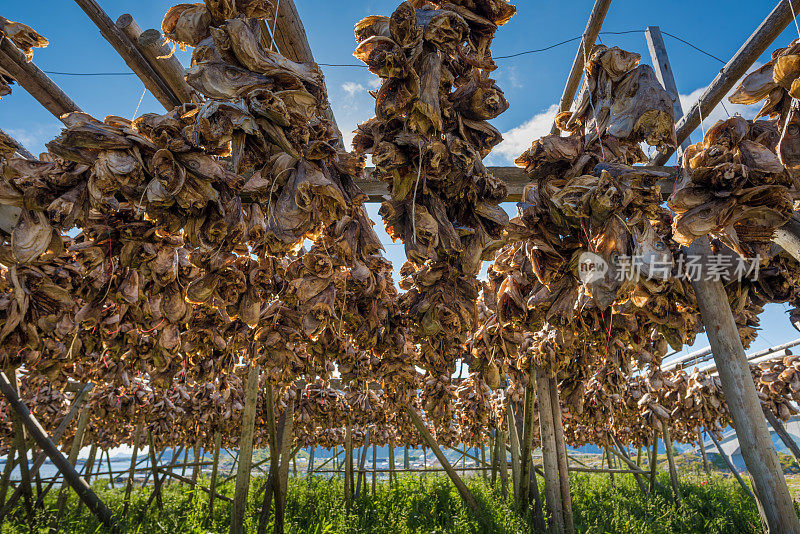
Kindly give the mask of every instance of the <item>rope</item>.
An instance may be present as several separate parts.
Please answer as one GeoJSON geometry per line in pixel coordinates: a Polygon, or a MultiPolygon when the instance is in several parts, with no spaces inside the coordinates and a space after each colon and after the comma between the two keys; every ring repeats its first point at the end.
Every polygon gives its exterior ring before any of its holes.
{"type": "Polygon", "coordinates": [[[138,103],[132,118],[131,120],[135,120],[137,116],[144,97],[147,90],[145,86],[145,88],[141,96],[138,103]]]}

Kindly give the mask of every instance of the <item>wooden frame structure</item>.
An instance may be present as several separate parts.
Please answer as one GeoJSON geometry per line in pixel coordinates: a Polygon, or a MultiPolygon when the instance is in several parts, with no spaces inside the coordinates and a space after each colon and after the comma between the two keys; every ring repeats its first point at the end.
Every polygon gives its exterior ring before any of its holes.
{"type": "MultiPolygon", "coordinates": [[[[766,424],[722,285],[718,282],[696,282],[695,287],[702,316],[736,429],[744,443],[744,458],[752,477],[762,519],[771,532],[800,533],[800,528],[768,434],[766,424]]],[[[159,61],[164,46],[158,31],[150,30],[142,32],[130,15],[122,15],[115,25],[95,0],[75,0],[134,72],[166,109],[190,101],[192,92],[181,78],[181,65],[175,61],[159,61]]],[[[540,407],[538,416],[543,445],[543,473],[550,528],[555,532],[573,532],[568,472],[590,469],[569,466],[564,439],[556,380],[539,369],[534,369],[540,407]]],[[[676,124],[678,141],[684,149],[692,132],[793,19],[793,12],[800,11],[800,0],[782,0],[719,73],[700,98],[676,124]]],[[[79,416],[77,435],[68,460],[56,448],[19,399],[6,375],[0,372],[0,388],[36,442],[62,472],[65,483],[70,485],[104,524],[116,530],[116,521],[73,467],[86,423],[85,411],[79,416]]],[[[521,430],[513,413],[508,413],[513,490],[522,509],[533,500],[539,502],[536,470],[531,453],[534,388],[528,389],[521,430]]],[[[0,40],[0,66],[8,70],[29,93],[57,117],[81,109],[49,78],[6,40],[0,40]]],[[[241,532],[251,469],[252,438],[259,371],[255,366],[249,373],[236,493],[230,532],[241,532]]],[[[290,457],[291,412],[288,419],[277,425],[272,421],[270,488],[275,500],[275,532],[281,532],[290,457]]],[[[281,0],[272,35],[280,52],[291,60],[303,62],[315,61],[293,0],[281,0]]],[[[598,36],[612,0],[596,0],[559,104],[559,110],[569,109],[580,81],[587,50],[598,36]]],[[[477,510],[478,504],[425,426],[419,413],[407,405],[405,410],[469,506],[477,510]]],[[[127,477],[126,500],[136,471],[152,470],[155,487],[151,500],[160,501],[160,488],[166,476],[195,485],[198,478],[174,474],[175,460],[167,467],[159,466],[153,447],[149,448],[150,468],[137,468],[135,451],[127,477]]],[[[676,97],[677,89],[658,27],[649,27],[646,36],[660,82],[676,97]]],[[[509,201],[518,201],[527,179],[519,168],[491,168],[509,187],[509,201]]],[[[800,260],[800,222],[792,221],[777,233],[776,242],[800,260]]],[[[29,471],[23,439],[16,444],[24,477],[14,495],[21,492],[30,506],[30,474],[37,471],[41,454],[29,471]]],[[[346,497],[352,499],[354,470],[351,430],[348,424],[344,465],[346,497]]],[[[602,472],[634,474],[637,478],[647,474],[622,448],[607,446],[629,469],[615,469],[610,466],[602,472]]],[[[216,435],[211,487],[200,487],[210,495],[209,509],[213,512],[214,499],[226,499],[216,493],[220,440],[216,435]]],[[[506,445],[490,450],[490,466],[500,470],[501,480],[507,480],[506,445]]],[[[373,202],[379,202],[388,191],[384,183],[366,181],[359,184],[373,202]]],[[[667,173],[661,187],[668,194],[674,181],[674,168],[659,168],[667,173]]],[[[690,249],[701,256],[710,253],[707,239],[698,240],[690,249]]],[[[365,443],[358,469],[359,473],[387,471],[364,467],[367,447],[365,443]]],[[[674,465],[668,452],[671,477],[676,499],[680,499],[674,465]]],[[[651,163],[662,166],[672,154],[660,152],[651,163]]],[[[652,488],[657,461],[656,447],[650,462],[652,488]]],[[[261,520],[268,518],[270,500],[266,495],[261,520]]],[[[78,412],[80,406],[75,406],[63,429],[78,412]]],[[[325,113],[335,123],[333,113],[328,104],[325,113]]],[[[191,464],[196,472],[203,463],[196,460],[191,464]]],[[[663,440],[670,442],[665,425],[663,440]]],[[[309,467],[309,473],[326,471],[309,467]]],[[[20,146],[21,155],[32,156],[20,146]]]]}

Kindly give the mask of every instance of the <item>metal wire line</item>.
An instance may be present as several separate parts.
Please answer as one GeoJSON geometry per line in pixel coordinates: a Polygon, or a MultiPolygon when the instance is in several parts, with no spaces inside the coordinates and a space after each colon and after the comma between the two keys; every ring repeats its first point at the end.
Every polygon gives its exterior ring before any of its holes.
{"type": "MultiPolygon", "coordinates": [[[[583,34],[558,42],[542,48],[528,50],[506,55],[494,56],[494,59],[510,59],[526,55],[545,52],[564,45],[574,42],[583,38],[583,34]]],[[[81,73],[44,70],[44,72],[48,74],[70,76],[129,76],[136,75],[132,72],[113,72],[81,73]]],[[[688,41],[666,31],[662,30],[662,33],[685,44],[690,47],[724,64],[727,62],[688,41]]],[[[317,63],[321,66],[332,67],[355,68],[367,68],[367,66],[362,64],[332,63],[317,63]]],[[[646,30],[627,30],[625,31],[602,31],[599,35],[620,35],[640,33],[644,33],[646,30]]]]}

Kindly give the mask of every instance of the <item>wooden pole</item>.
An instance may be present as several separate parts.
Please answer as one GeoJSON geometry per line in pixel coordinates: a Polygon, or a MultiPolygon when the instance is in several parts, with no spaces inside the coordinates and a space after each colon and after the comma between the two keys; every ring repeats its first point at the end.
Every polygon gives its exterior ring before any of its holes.
{"type": "Polygon", "coordinates": [[[222,436],[220,431],[215,431],[214,439],[213,462],[210,483],[211,494],[209,494],[208,513],[209,518],[213,517],[218,474],[219,472],[219,460],[222,436]]]}
{"type": "MultiPolygon", "coordinates": [[[[657,26],[650,26],[645,30],[645,34],[651,58],[657,78],[662,85],[673,100],[674,112],[674,117],[677,122],[683,115],[683,111],[674,75],[660,28],[657,26]]],[[[681,158],[683,151],[691,145],[691,140],[689,135],[681,142],[678,157],[681,158]]]]}
{"type": "Polygon", "coordinates": [[[482,470],[481,469],[481,474],[484,481],[487,479],[486,462],[486,456],[485,452],[486,452],[485,444],[481,442],[480,454],[482,470]]]}
{"type": "Polygon", "coordinates": [[[492,432],[494,435],[490,442],[490,452],[491,474],[491,485],[496,487],[496,482],[499,472],[499,462],[498,464],[499,453],[498,446],[499,448],[500,438],[499,433],[495,427],[492,432]]]}
{"type": "Polygon", "coordinates": [[[553,418],[555,443],[557,456],[560,488],[561,492],[562,508],[564,520],[564,529],[567,534],[574,534],[575,531],[570,490],[569,471],[568,472],[569,464],[566,449],[566,445],[563,430],[563,424],[559,393],[555,376],[548,379],[549,384],[550,396],[553,418]]]}
{"type": "Polygon", "coordinates": [[[201,467],[199,458],[201,457],[202,450],[199,442],[196,442],[193,451],[193,460],[195,464],[192,471],[191,480],[191,486],[193,490],[196,487],[200,472],[201,467]]]}
{"type": "Polygon", "coordinates": [[[627,454],[623,445],[614,435],[612,437],[617,447],[618,452],[610,443],[606,451],[610,451],[628,466],[632,470],[636,481],[641,490],[644,495],[648,494],[647,487],[641,477],[642,474],[646,474],[641,470],[638,464],[633,462],[627,454]]]}
{"type": "Polygon", "coordinates": [[[158,460],[156,457],[154,441],[152,431],[148,430],[148,444],[151,467],[154,484],[154,489],[148,501],[147,506],[151,503],[154,497],[155,497],[159,509],[163,509],[163,505],[161,493],[161,486],[164,478],[159,478],[158,471],[158,460]]]}
{"type": "Polygon", "coordinates": [[[403,408],[422,437],[424,441],[432,450],[443,468],[453,482],[462,498],[472,511],[477,512],[479,508],[478,502],[455,471],[439,447],[417,411],[407,404],[403,404],[403,408]]]}
{"type": "Polygon", "coordinates": [[[395,471],[396,467],[395,460],[395,446],[394,439],[390,437],[389,444],[389,470],[390,468],[389,476],[389,485],[396,483],[396,475],[395,471]]]}
{"type": "Polygon", "coordinates": [[[522,498],[520,494],[521,475],[520,448],[519,438],[517,432],[517,427],[513,407],[509,401],[506,412],[507,425],[509,430],[509,438],[511,454],[512,472],[512,483],[515,501],[517,504],[518,508],[522,509],[522,498]]]}
{"type": "Polygon", "coordinates": [[[409,447],[410,446],[406,445],[405,444],[404,451],[404,469],[410,469],[409,447]]]}
{"type": "Polygon", "coordinates": [[[285,516],[285,510],[288,491],[288,473],[291,450],[293,429],[293,418],[296,397],[291,397],[284,412],[285,416],[285,420],[281,437],[281,462],[279,472],[278,471],[280,484],[276,489],[275,498],[276,509],[275,510],[275,521],[273,534],[283,534],[284,530],[285,516]]]}
{"type": "Polygon", "coordinates": [[[314,468],[315,454],[315,446],[312,446],[310,450],[309,457],[309,459],[307,469],[307,478],[310,478],[312,476],[314,468]]]}
{"type": "Polygon", "coordinates": [[[797,260],[800,261],[800,221],[793,217],[786,224],[775,231],[775,235],[773,242],[779,245],[788,253],[797,260]]]}
{"type": "Polygon", "coordinates": [[[534,388],[538,389],[534,376],[535,372],[532,368],[531,373],[531,383],[526,387],[524,400],[523,425],[523,440],[521,444],[520,461],[520,489],[519,494],[523,512],[527,510],[530,499],[531,459],[531,454],[533,434],[534,408],[534,388]]]}
{"type": "Polygon", "coordinates": [[[267,428],[269,438],[270,460],[270,468],[268,477],[262,502],[262,508],[259,520],[257,534],[266,534],[267,525],[271,511],[271,505],[275,490],[279,483],[278,476],[280,465],[280,451],[282,446],[283,440],[284,425],[286,420],[286,410],[281,416],[280,420],[276,426],[275,418],[273,390],[272,384],[267,382],[265,389],[265,401],[267,428]]]}
{"type": "MultiPolygon", "coordinates": [[[[274,40],[279,52],[285,57],[293,61],[303,63],[314,63],[315,61],[304,27],[293,0],[281,0],[278,4],[277,16],[273,33],[274,40]]],[[[339,139],[340,146],[344,148],[342,135],[337,125],[330,103],[326,100],[323,112],[326,119],[330,120],[339,139]]],[[[328,94],[323,81],[323,83],[323,94],[328,94]]]]}
{"type": "MultiPolygon", "coordinates": [[[[89,456],[88,454],[87,460],[84,471],[84,478],[87,483],[91,485],[91,480],[94,467],[96,460],[97,452],[98,448],[96,443],[93,442],[90,447],[89,456]]],[[[101,461],[102,459],[102,450],[101,452],[101,461]]]]}
{"type": "MultiPolygon", "coordinates": [[[[74,467],[77,463],[79,453],[81,449],[84,436],[90,414],[90,411],[84,409],[80,414],[68,457],[69,464],[74,467]]],[[[67,501],[69,484],[66,478],[64,478],[57,500],[56,508],[57,512],[52,524],[51,529],[57,529],[67,501]]]]}
{"type": "Polygon", "coordinates": [[[498,443],[496,448],[501,486],[501,492],[504,498],[508,498],[508,467],[506,451],[506,431],[503,427],[502,422],[498,422],[496,433],[498,443]]]}
{"type": "MultiPolygon", "coordinates": [[[[800,12],[800,0],[781,0],[767,17],[717,75],[698,100],[681,119],[676,126],[677,142],[682,143],[700,124],[700,117],[708,117],[713,110],[754,63],[793,20],[792,11],[800,12]]],[[[663,165],[675,151],[671,149],[665,152],[659,152],[653,160],[654,165],[663,165]]]]}
{"type": "MultiPolygon", "coordinates": [[[[762,521],[771,531],[792,534],[800,534],[800,524],[767,427],[746,357],[722,282],[702,279],[692,281],[702,319],[716,362],[722,387],[747,468],[752,477],[755,493],[761,506],[762,521]]],[[[695,241],[689,249],[690,254],[700,258],[702,265],[707,265],[712,252],[708,238],[704,237],[695,241]]]]}
{"type": "MultiPolygon", "coordinates": [[[[598,36],[611,3],[611,0],[596,0],[591,12],[580,44],[570,72],[567,79],[566,85],[559,104],[559,112],[566,111],[570,109],[576,92],[582,76],[586,57],[591,54],[592,49],[598,36]]],[[[557,128],[554,123],[550,133],[553,134],[559,133],[557,128]]]]}
{"type": "Polygon", "coordinates": [[[708,434],[715,445],[719,454],[722,458],[731,472],[744,490],[751,498],[756,499],[749,486],[745,482],[733,464],[728,456],[723,450],[720,443],[710,430],[708,434]]]}
{"type": "Polygon", "coordinates": [[[344,486],[346,508],[349,510],[352,504],[353,484],[353,458],[352,435],[351,424],[347,421],[345,433],[345,463],[344,486]]]}
{"type": "MultiPolygon", "coordinates": [[[[20,485],[24,499],[24,503],[29,521],[33,520],[31,475],[30,474],[27,453],[28,448],[25,427],[21,417],[17,412],[12,412],[11,416],[13,424],[14,440],[14,447],[17,449],[19,457],[18,462],[21,480],[20,485]]],[[[10,383],[9,381],[10,392],[18,397],[19,391],[18,381],[16,371],[12,369],[10,372],[10,383]]]]}
{"type": "Polygon", "coordinates": [[[112,468],[110,457],[110,453],[107,449],[106,452],[106,457],[109,473],[109,482],[112,489],[115,488],[114,481],[114,474],[112,468]]]}
{"type": "Polygon", "coordinates": [[[800,465],[800,449],[794,440],[784,427],[780,421],[768,407],[762,406],[763,411],[767,420],[792,454],[799,467],[800,465]]]}
{"type": "MultiPolygon", "coordinates": [[[[5,508],[5,500],[9,485],[12,472],[16,463],[16,449],[12,446],[6,457],[4,468],[2,475],[0,478],[0,507],[5,508]]],[[[0,516],[1,521],[4,514],[0,516]]]]}
{"type": "Polygon", "coordinates": [[[704,442],[702,431],[698,432],[698,441],[701,452],[703,463],[704,470],[707,476],[710,476],[710,472],[708,460],[704,442]]]}
{"type": "Polygon", "coordinates": [[[659,434],[658,430],[654,426],[653,433],[653,443],[652,454],[650,464],[650,469],[649,492],[652,493],[655,489],[657,469],[658,457],[658,450],[659,434]]]}
{"type": "Polygon", "coordinates": [[[29,93],[44,107],[59,119],[65,114],[82,110],[55,83],[32,62],[28,62],[23,53],[7,39],[0,39],[0,66],[11,74],[22,87],[29,93]]]}
{"type": "MultiPolygon", "coordinates": [[[[555,534],[565,533],[565,526],[562,497],[558,464],[553,411],[548,376],[544,370],[536,367],[536,390],[538,400],[542,455],[544,472],[546,502],[549,518],[549,531],[555,534]]],[[[530,476],[523,471],[523,480],[530,476]]]]}
{"type": "Polygon", "coordinates": [[[134,429],[134,441],[129,472],[126,483],[124,499],[124,504],[122,516],[123,518],[127,517],[134,480],[137,458],[142,436],[144,429],[143,425],[141,423],[134,429]]]}
{"type": "Polygon", "coordinates": [[[97,26],[103,36],[119,54],[125,62],[140,79],[157,100],[169,111],[182,103],[180,100],[171,90],[125,34],[113,22],[95,0],[75,0],[78,5],[97,26]]]}
{"type": "Polygon", "coordinates": [[[40,448],[47,453],[51,461],[63,475],[65,479],[100,522],[113,532],[118,532],[118,527],[111,513],[78,474],[74,468],[47,436],[42,427],[19,398],[5,373],[0,372],[0,389],[5,396],[9,404],[19,417],[40,448]]]}
{"type": "Polygon", "coordinates": [[[373,444],[372,449],[372,467],[373,471],[372,476],[372,493],[374,497],[376,490],[376,480],[377,458],[377,452],[376,445],[373,444]]]}
{"type": "Polygon", "coordinates": [[[231,516],[230,534],[244,534],[244,518],[250,481],[250,471],[252,459],[254,429],[258,395],[258,383],[260,371],[260,366],[251,364],[247,378],[245,393],[245,404],[242,416],[241,436],[239,443],[239,464],[236,479],[236,486],[231,516]]]}
{"type": "Polygon", "coordinates": [[[365,463],[367,451],[369,447],[370,433],[370,428],[367,428],[365,435],[364,442],[360,455],[359,462],[358,473],[355,492],[355,499],[359,499],[362,483],[362,476],[366,481],[366,476],[364,472],[365,463]]]}

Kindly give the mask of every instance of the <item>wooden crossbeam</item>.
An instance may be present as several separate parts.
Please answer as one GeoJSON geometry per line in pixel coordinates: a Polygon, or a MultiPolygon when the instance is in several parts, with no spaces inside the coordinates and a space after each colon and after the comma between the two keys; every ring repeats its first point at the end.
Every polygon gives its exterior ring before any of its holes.
{"type": "MultiPolygon", "coordinates": [[[[505,182],[508,188],[507,202],[517,202],[521,200],[523,188],[532,181],[526,176],[523,169],[516,167],[489,167],[488,170],[497,178],[505,182]]],[[[367,180],[355,180],[356,183],[369,198],[369,202],[382,202],[390,197],[390,192],[388,184],[384,182],[370,179],[374,168],[367,168],[367,180]]],[[[677,167],[658,167],[648,166],[647,170],[670,173],[669,177],[658,182],[665,200],[673,191],[677,173],[677,167]]]]}
{"type": "MultiPolygon", "coordinates": [[[[800,13],[800,0],[781,0],[767,17],[718,74],[697,101],[681,119],[676,125],[677,140],[680,145],[701,123],[701,117],[708,117],[709,115],[753,64],[767,49],[791,22],[794,18],[793,11],[800,13]]],[[[671,149],[665,152],[659,152],[653,159],[653,163],[657,165],[664,165],[675,150],[671,149]]]]}
{"type": "MultiPolygon", "coordinates": [[[[566,85],[560,101],[558,111],[561,112],[569,110],[571,106],[576,92],[582,76],[586,57],[591,53],[591,48],[594,44],[598,36],[611,3],[611,0],[596,0],[592,10],[574,61],[567,79],[566,85]]],[[[551,134],[557,134],[559,131],[554,122],[551,130],[551,134]]]]}
{"type": "Polygon", "coordinates": [[[0,37],[0,66],[7,71],[16,79],[17,83],[29,93],[57,118],[61,118],[64,114],[76,111],[81,111],[80,107],[66,95],[63,90],[32,62],[27,61],[22,51],[17,48],[9,39],[0,37]]]}
{"type": "Polygon", "coordinates": [[[105,39],[111,44],[134,73],[138,76],[145,86],[166,109],[170,110],[181,104],[180,100],[147,61],[121,29],[117,27],[95,0],[75,0],[79,6],[96,25],[105,39]]]}
{"type": "MultiPolygon", "coordinates": [[[[316,62],[309,43],[305,29],[293,0],[281,0],[278,4],[277,16],[273,33],[274,41],[280,53],[285,57],[295,62],[308,63],[316,62]]],[[[344,148],[343,138],[337,124],[329,100],[323,111],[326,118],[332,122],[337,134],[342,148],[344,148]]],[[[327,90],[323,83],[323,89],[327,95],[327,90]]]]}

